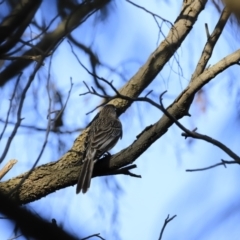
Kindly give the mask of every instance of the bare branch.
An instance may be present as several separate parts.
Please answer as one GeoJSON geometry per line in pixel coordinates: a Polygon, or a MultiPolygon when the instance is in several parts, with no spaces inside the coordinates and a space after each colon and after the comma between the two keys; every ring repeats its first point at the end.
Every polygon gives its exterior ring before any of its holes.
{"type": "Polygon", "coordinates": [[[71,240],[75,240],[80,239],[75,236],[71,235],[60,228],[55,226],[51,223],[44,220],[38,216],[35,215],[28,210],[24,208],[21,206],[17,206],[17,204],[0,192],[0,212],[13,222],[18,224],[18,226],[24,236],[33,239],[58,239],[71,240]]]}
{"type": "Polygon", "coordinates": [[[206,67],[209,60],[212,55],[212,53],[217,42],[223,30],[230,15],[229,11],[225,10],[227,9],[225,8],[222,13],[218,22],[216,25],[214,30],[211,35],[209,35],[209,31],[206,23],[205,26],[207,34],[207,41],[203,50],[195,71],[192,76],[191,81],[194,81],[196,77],[197,77],[203,72],[206,67]]]}
{"type": "MultiPolygon", "coordinates": [[[[11,196],[19,203],[26,203],[40,198],[59,189],[75,184],[80,170],[76,165],[83,157],[75,152],[83,152],[85,139],[88,130],[86,128],[75,141],[73,147],[64,155],[58,161],[40,166],[33,171],[22,185],[17,194],[11,196]],[[48,182],[47,186],[44,182],[48,182]]],[[[206,0],[192,2],[186,6],[184,0],[184,8],[180,15],[177,19],[174,26],[170,31],[167,37],[151,55],[147,61],[119,92],[122,96],[126,95],[134,99],[150,84],[185,38],[191,29],[199,14],[206,4],[206,0]]],[[[100,161],[96,163],[94,170],[94,176],[98,176],[103,172],[115,170],[128,165],[135,161],[146,149],[164,134],[173,123],[168,117],[164,116],[142,133],[131,145],[120,152],[112,156],[109,161],[100,161]]],[[[168,109],[169,113],[178,119],[186,115],[192,98],[197,91],[208,82],[227,65],[235,60],[239,57],[238,53],[234,54],[227,59],[222,66],[217,66],[210,68],[212,72],[206,71],[197,78],[195,83],[185,89],[182,93],[172,104],[168,109]]],[[[21,179],[25,177],[27,173],[25,173],[4,183],[0,183],[0,189],[7,193],[17,185],[21,179]]],[[[120,114],[126,110],[132,102],[119,99],[115,99],[112,103],[120,109],[120,114]]]]}
{"type": "Polygon", "coordinates": [[[182,136],[195,138],[196,139],[200,139],[213,144],[221,149],[237,162],[240,163],[240,157],[225,145],[218,141],[206,135],[200,134],[196,132],[196,128],[195,130],[191,131],[186,128],[174,117],[164,108],[162,101],[162,96],[164,93],[160,95],[160,104],[162,108],[162,110],[166,116],[170,118],[180,129],[184,131],[184,132],[182,135],[182,136]]]}
{"type": "MultiPolygon", "coordinates": [[[[84,130],[84,128],[77,128],[70,130],[65,130],[53,129],[49,130],[53,133],[69,134],[73,133],[78,132],[78,133],[84,130]]],[[[46,132],[47,129],[43,127],[39,127],[34,125],[22,124],[21,123],[20,128],[31,129],[37,131],[46,132]]],[[[16,123],[12,121],[8,121],[8,124],[15,125],[16,123]]],[[[5,124],[6,121],[2,119],[0,119],[0,123],[1,122],[5,124]]]]}
{"type": "Polygon", "coordinates": [[[125,0],[136,7],[141,9],[153,16],[154,20],[158,23],[156,20],[157,18],[163,21],[164,22],[169,23],[171,27],[172,26],[174,25],[168,20],[164,18],[159,15],[154,13],[139,5],[129,0],[125,0]]]}
{"type": "MultiPolygon", "coordinates": [[[[160,105],[155,102],[152,100],[146,97],[130,98],[132,97],[125,96],[118,92],[118,90],[114,87],[112,83],[103,78],[96,76],[99,80],[103,81],[110,86],[115,93],[117,95],[113,96],[109,96],[108,94],[109,101],[116,98],[119,98],[127,100],[130,102],[138,101],[142,101],[147,102],[159,109],[181,129],[185,132],[184,133],[183,136],[188,137],[190,137],[203,140],[213,144],[221,149],[237,162],[240,163],[240,157],[230,149],[226,146],[220,142],[206,135],[203,135],[196,132],[196,130],[192,131],[191,131],[186,128],[174,117],[164,108],[162,101],[162,97],[166,92],[166,91],[161,94],[159,98],[160,102],[160,105]]],[[[88,87],[86,83],[85,84],[86,86],[89,91],[83,94],[87,94],[87,93],[95,95],[101,97],[105,98],[107,96],[98,93],[94,90],[92,90],[88,87]]],[[[93,74],[82,64],[79,59],[79,63],[87,70],[89,74],[93,74]]],[[[237,57],[240,58],[240,51],[239,49],[237,57]]],[[[219,64],[223,61],[223,60],[218,63],[211,68],[216,68],[214,67],[219,64]]],[[[225,65],[226,58],[224,59],[224,63],[225,65]]],[[[211,71],[210,67],[207,71],[211,71]]],[[[199,76],[200,78],[206,71],[204,73],[199,76]]],[[[100,106],[97,106],[93,111],[98,107],[100,106]]],[[[231,55],[227,56],[230,57],[231,55]]],[[[236,62],[236,60],[233,61],[236,62]]],[[[224,66],[227,67],[229,66],[224,66]]]]}
{"type": "MultiPolygon", "coordinates": [[[[185,5],[185,0],[183,3],[184,8],[176,20],[174,26],[170,30],[167,36],[150,56],[146,62],[132,78],[128,82],[119,92],[123,95],[128,96],[135,98],[140,95],[143,90],[152,82],[168,61],[172,57],[192,28],[192,27],[197,19],[198,14],[203,10],[207,0],[200,1],[194,1],[187,5],[185,5]]],[[[115,99],[115,101],[110,102],[118,107],[123,112],[130,106],[131,102],[124,100],[119,99],[115,99]]]]}
{"type": "Polygon", "coordinates": [[[18,77],[15,85],[14,88],[12,96],[10,99],[10,102],[8,110],[6,119],[4,125],[2,132],[0,136],[0,140],[1,140],[4,134],[9,121],[9,118],[12,106],[12,103],[15,96],[16,92],[20,79],[22,75],[22,73],[20,73],[18,77]]]}
{"type": "Polygon", "coordinates": [[[137,168],[137,165],[134,164],[134,165],[127,166],[113,171],[112,172],[108,172],[102,173],[103,174],[98,176],[104,176],[119,175],[125,175],[137,178],[141,178],[141,175],[138,175],[130,172],[129,170],[136,168],[137,168]]]}
{"type": "Polygon", "coordinates": [[[103,240],[106,240],[104,238],[100,236],[100,233],[96,234],[93,234],[87,237],[81,239],[81,240],[85,240],[89,239],[93,237],[97,237],[103,240]]]}
{"type": "MultiPolygon", "coordinates": [[[[70,89],[69,89],[67,98],[61,110],[56,112],[58,112],[58,113],[56,117],[55,116],[54,121],[57,121],[60,116],[61,116],[64,111],[66,107],[71,94],[72,89],[73,85],[72,78],[70,78],[70,89]]],[[[49,114],[52,114],[54,111],[52,113],[52,110],[49,114]]],[[[50,116],[48,114],[47,118],[50,116]]]]}
{"type": "Polygon", "coordinates": [[[208,167],[201,168],[195,169],[186,169],[186,172],[191,172],[202,171],[217,167],[217,166],[221,166],[222,164],[226,169],[228,163],[229,164],[239,164],[238,162],[234,161],[227,161],[222,159],[220,163],[215,164],[208,167]]]}
{"type": "MultiPolygon", "coordinates": [[[[60,41],[73,30],[85,21],[90,16],[107,4],[109,3],[109,0],[96,0],[90,2],[88,1],[78,5],[78,6],[75,10],[65,17],[65,18],[57,27],[54,31],[44,35],[40,42],[35,45],[36,47],[40,49],[46,54],[52,51],[52,49],[56,47],[60,41]]],[[[28,66],[32,62],[28,61],[16,60],[4,69],[0,74],[0,80],[1,78],[0,85],[2,86],[17,73],[28,66]]],[[[35,49],[31,49],[27,51],[21,56],[35,56],[35,49]]]]}
{"type": "Polygon", "coordinates": [[[168,215],[164,222],[164,223],[161,230],[160,235],[158,240],[161,240],[162,238],[163,233],[168,223],[174,219],[177,215],[175,215],[170,218],[169,219],[169,215],[168,215]]]}
{"type": "MultiPolygon", "coordinates": [[[[18,56],[14,56],[2,55],[1,54],[0,59],[5,60],[29,60],[39,62],[42,56],[43,55],[36,55],[32,56],[30,55],[18,56]]],[[[51,54],[52,53],[48,53],[47,55],[46,53],[46,56],[50,56],[51,54]]]]}
{"type": "Polygon", "coordinates": [[[7,163],[0,171],[0,180],[8,173],[17,162],[17,160],[15,159],[11,159],[11,161],[10,159],[8,163],[7,161],[7,163]]]}
{"type": "MultiPolygon", "coordinates": [[[[51,119],[49,118],[48,120],[47,127],[45,135],[45,137],[44,141],[40,150],[40,152],[33,165],[28,173],[25,177],[21,179],[21,180],[15,188],[10,191],[9,195],[10,195],[15,192],[17,192],[19,188],[20,188],[22,184],[29,176],[37,165],[43,153],[48,141],[48,137],[50,132],[51,126],[51,119]]],[[[40,67],[41,66],[41,62],[39,62],[40,65],[37,65],[33,73],[29,79],[30,81],[31,77],[33,77],[32,78],[31,82],[33,80],[35,75],[40,67]]],[[[53,55],[51,55],[50,62],[48,70],[48,83],[49,85],[50,73],[50,72],[52,60],[53,55]]],[[[47,90],[49,98],[49,103],[48,114],[50,113],[51,109],[51,105],[52,101],[49,94],[49,90],[48,92],[47,90]]],[[[43,57],[41,61],[43,61],[44,58],[43,57]]],[[[24,97],[25,99],[25,96],[24,97]]]]}
{"type": "Polygon", "coordinates": [[[0,164],[3,161],[10,147],[12,141],[14,137],[15,136],[23,118],[21,117],[22,109],[26,95],[27,92],[37,72],[40,68],[42,66],[43,58],[38,62],[33,72],[29,78],[27,83],[24,89],[23,90],[20,100],[17,113],[17,121],[14,127],[12,132],[9,137],[5,147],[2,154],[0,158],[0,164]]]}

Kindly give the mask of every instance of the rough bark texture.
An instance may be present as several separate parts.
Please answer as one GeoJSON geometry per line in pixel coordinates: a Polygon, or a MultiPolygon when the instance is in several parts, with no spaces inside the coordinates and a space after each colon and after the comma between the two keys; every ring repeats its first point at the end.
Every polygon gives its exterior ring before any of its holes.
{"type": "MultiPolygon", "coordinates": [[[[26,173],[5,182],[0,183],[0,190],[7,194],[18,186],[22,179],[25,179],[19,188],[11,195],[19,204],[26,203],[39,199],[44,196],[57,190],[72,185],[76,183],[80,167],[76,165],[78,161],[82,159],[81,152],[83,152],[84,143],[87,131],[86,129],[76,140],[71,150],[57,161],[37,167],[25,180],[26,173]]],[[[150,84],[179,47],[191,29],[199,14],[203,9],[206,3],[206,0],[200,1],[185,1],[181,12],[174,25],[171,29],[167,37],[151,55],[145,64],[139,70],[119,92],[124,95],[135,98],[150,84]]],[[[98,176],[121,167],[129,164],[136,160],[149,146],[163,135],[173,123],[164,115],[159,121],[145,129],[135,142],[115,155],[109,160],[99,161],[96,165],[94,172],[94,176],[98,176]]],[[[203,86],[223,70],[239,61],[240,57],[240,52],[238,51],[224,59],[204,72],[193,80],[189,85],[170,106],[168,110],[175,118],[179,119],[186,115],[195,93],[203,86]]],[[[116,99],[111,102],[124,111],[131,103],[121,99],[116,99]]]]}

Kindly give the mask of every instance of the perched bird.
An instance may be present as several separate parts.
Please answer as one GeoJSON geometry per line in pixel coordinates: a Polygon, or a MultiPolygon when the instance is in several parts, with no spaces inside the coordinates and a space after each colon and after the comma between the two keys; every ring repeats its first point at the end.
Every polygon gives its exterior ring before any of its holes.
{"type": "Polygon", "coordinates": [[[102,155],[112,149],[120,138],[122,138],[122,125],[120,121],[117,116],[116,109],[114,105],[109,104],[104,107],[94,118],[90,126],[90,127],[86,141],[85,157],[83,161],[83,165],[78,179],[76,191],[77,195],[80,192],[86,193],[90,185],[94,164],[102,155]]]}

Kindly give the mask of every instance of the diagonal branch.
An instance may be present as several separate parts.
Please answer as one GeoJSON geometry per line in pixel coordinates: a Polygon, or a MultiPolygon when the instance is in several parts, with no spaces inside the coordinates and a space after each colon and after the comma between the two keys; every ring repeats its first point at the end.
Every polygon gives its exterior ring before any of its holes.
{"type": "MultiPolygon", "coordinates": [[[[159,109],[161,111],[171,120],[182,130],[184,131],[183,136],[187,137],[191,137],[196,139],[200,139],[210,143],[220,148],[221,149],[237,162],[240,164],[240,157],[224,144],[206,135],[201,134],[196,132],[197,131],[191,131],[189,130],[185,127],[172,115],[164,108],[162,101],[162,97],[166,92],[166,91],[161,94],[159,98],[160,100],[160,105],[155,102],[147,97],[131,98],[127,96],[123,96],[120,92],[119,94],[118,90],[113,86],[112,82],[108,82],[106,79],[98,77],[99,79],[103,81],[110,86],[115,93],[117,95],[113,96],[107,96],[97,93],[95,89],[92,86],[91,88],[85,83],[86,88],[87,86],[88,92],[82,94],[80,95],[91,94],[104,98],[108,97],[111,101],[111,99],[119,98],[127,100],[131,102],[138,101],[142,101],[147,102],[159,109]]],[[[223,60],[217,64],[212,67],[217,70],[216,65],[219,66],[223,61],[223,60]]],[[[87,70],[89,74],[93,74],[91,73],[87,70]]],[[[226,58],[225,57],[224,61],[225,63],[226,58]]],[[[201,78],[203,74],[199,76],[201,78]]],[[[236,63],[239,61],[238,59],[236,63]]],[[[230,67],[231,63],[229,63],[230,67]]],[[[230,57],[231,55],[227,56],[230,57]]],[[[84,66],[83,67],[86,69],[84,66]]]]}
{"type": "MultiPolygon", "coordinates": [[[[163,68],[168,61],[175,53],[181,45],[192,28],[197,19],[197,18],[200,13],[204,8],[207,0],[202,0],[198,1],[183,1],[183,9],[180,14],[177,18],[174,25],[170,30],[167,36],[149,57],[145,64],[144,63],[138,71],[119,91],[122,95],[127,96],[134,98],[138,97],[143,91],[155,78],[163,68]],[[187,5],[186,2],[191,2],[187,5]]],[[[125,111],[129,107],[131,103],[125,100],[121,99],[116,99],[110,102],[119,108],[121,113],[125,111]]]]}
{"type": "MultiPolygon", "coordinates": [[[[18,190],[12,196],[19,204],[26,203],[37,200],[44,196],[57,190],[75,184],[80,170],[76,165],[82,158],[82,154],[84,147],[85,138],[88,130],[86,130],[75,140],[73,147],[56,162],[54,162],[40,166],[35,169],[31,173],[18,190]]],[[[148,60],[119,92],[124,96],[134,98],[138,97],[141,93],[154,79],[181,44],[192,28],[199,14],[206,4],[206,0],[191,1],[187,6],[184,1],[183,9],[165,40],[160,45],[150,56],[148,60]]],[[[108,160],[97,162],[94,171],[94,176],[98,176],[131,164],[158,139],[166,132],[173,122],[167,117],[163,116],[159,121],[145,129],[131,145],[113,156],[108,160]]],[[[189,99],[194,96],[195,92],[213,78],[213,74],[205,73],[190,87],[186,88],[183,92],[173,103],[168,109],[171,115],[178,119],[186,115],[189,107],[189,99]]],[[[6,193],[11,192],[28,173],[24,173],[8,181],[0,183],[0,190],[6,193]]],[[[117,98],[110,102],[118,107],[123,112],[130,106],[131,102],[117,98]]],[[[217,75],[217,69],[211,69],[217,75]]]]}
{"type": "MultiPolygon", "coordinates": [[[[82,158],[82,153],[84,150],[84,143],[87,131],[84,131],[75,141],[72,149],[60,158],[59,161],[43,165],[36,168],[23,183],[16,193],[12,196],[19,204],[31,202],[57,190],[75,184],[80,170],[76,165],[82,158]]],[[[93,177],[99,176],[131,164],[158,139],[164,134],[173,123],[174,121],[165,115],[163,115],[160,120],[145,129],[131,145],[114,155],[109,159],[97,162],[94,171],[93,177]]],[[[187,87],[173,103],[167,108],[167,112],[176,119],[179,119],[188,113],[189,101],[191,101],[197,91],[218,74],[230,66],[236,63],[240,60],[240,49],[234,53],[228,56],[204,72],[191,83],[187,87]]],[[[7,193],[16,187],[19,183],[28,173],[26,173],[7,181],[0,183],[0,190],[7,193]]]]}
{"type": "Polygon", "coordinates": [[[217,42],[225,26],[230,15],[230,12],[225,8],[222,13],[218,22],[216,25],[214,30],[207,40],[207,41],[203,50],[200,58],[194,73],[193,73],[191,81],[192,81],[203,72],[207,65],[208,61],[212,55],[212,53],[217,42]]]}
{"type": "Polygon", "coordinates": [[[195,169],[186,169],[186,172],[191,172],[202,171],[211,169],[216,167],[219,166],[223,165],[226,169],[228,163],[229,164],[239,164],[238,162],[234,161],[227,161],[222,159],[220,163],[217,163],[213,165],[207,167],[195,169]]]}
{"type": "Polygon", "coordinates": [[[163,233],[168,223],[174,219],[177,215],[175,215],[169,218],[169,213],[167,217],[165,220],[161,230],[160,235],[158,240],[161,240],[163,235],[163,233]]]}
{"type": "MultiPolygon", "coordinates": [[[[1,34],[0,37],[0,43],[4,42],[7,38],[8,39],[10,35],[12,37],[16,35],[16,31],[14,34],[14,32],[17,28],[21,28],[22,24],[25,20],[30,14],[34,14],[40,5],[42,1],[43,0],[30,1],[32,0],[20,0],[13,9],[11,13],[4,19],[0,25],[1,34]]],[[[1,45],[0,49],[3,50],[1,45]]],[[[25,26],[23,30],[26,28],[26,24],[25,26]]]]}
{"type": "MultiPolygon", "coordinates": [[[[35,46],[40,49],[47,54],[52,51],[65,36],[86,20],[88,17],[107,4],[111,0],[97,0],[93,1],[85,1],[81,4],[69,15],[63,20],[53,32],[45,34],[41,41],[35,46]]],[[[18,59],[6,67],[0,74],[0,86],[2,86],[16,74],[20,72],[29,65],[33,61],[27,60],[23,61],[22,59],[18,59]]],[[[28,56],[35,56],[37,51],[33,48],[23,53],[23,56],[27,55],[28,56]]]]}

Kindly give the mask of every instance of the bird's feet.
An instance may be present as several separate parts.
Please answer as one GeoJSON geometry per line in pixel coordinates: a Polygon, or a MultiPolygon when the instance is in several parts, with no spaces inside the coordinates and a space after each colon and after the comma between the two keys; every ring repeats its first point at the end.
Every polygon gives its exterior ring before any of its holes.
{"type": "Polygon", "coordinates": [[[101,160],[103,160],[110,159],[112,155],[108,152],[106,152],[102,155],[101,160]]]}

